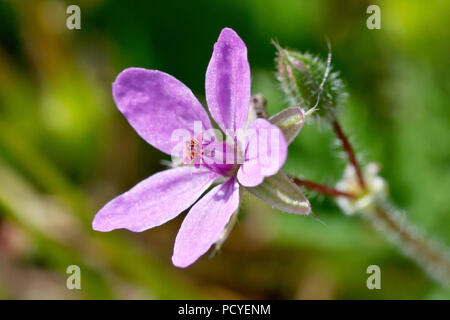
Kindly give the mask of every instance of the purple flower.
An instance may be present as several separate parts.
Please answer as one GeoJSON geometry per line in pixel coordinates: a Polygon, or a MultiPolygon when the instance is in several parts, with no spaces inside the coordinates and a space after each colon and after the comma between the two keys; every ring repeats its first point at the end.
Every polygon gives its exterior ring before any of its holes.
{"type": "Polygon", "coordinates": [[[194,131],[194,123],[200,124],[202,132],[213,128],[206,112],[188,87],[173,77],[160,71],[137,68],[129,68],[120,73],[113,85],[113,94],[116,105],[139,135],[155,148],[172,155],[178,144],[172,138],[173,131],[183,129],[189,136],[185,142],[185,160],[195,160],[195,165],[185,165],[160,172],[142,181],[130,190],[110,201],[96,215],[93,222],[93,230],[104,231],[123,228],[138,232],[161,225],[192,206],[183,222],[176,238],[172,260],[175,266],[186,267],[194,262],[219,240],[232,216],[238,209],[242,187],[247,188],[273,205],[289,212],[309,213],[309,205],[299,190],[292,186],[282,173],[277,173],[285,161],[287,154],[287,143],[280,128],[264,119],[257,119],[246,128],[250,99],[250,71],[245,44],[232,29],[224,28],[214,46],[214,50],[206,72],[206,99],[211,115],[221,129],[236,143],[240,131],[247,131],[244,142],[233,146],[232,152],[242,154],[243,164],[218,161],[218,156],[213,152],[204,153],[203,147],[211,143],[223,147],[224,155],[229,154],[230,144],[212,140],[206,141],[194,131]],[[265,177],[274,176],[272,183],[278,183],[277,190],[263,183],[265,177]],[[201,195],[213,184],[220,183],[199,199],[201,195]],[[282,197],[283,205],[277,205],[277,197],[282,197]],[[288,190],[282,191],[285,183],[289,185],[288,190]],[[261,152],[261,145],[265,145],[265,152],[261,152]],[[291,200],[293,193],[299,200],[291,200]],[[210,160],[202,162],[204,156],[210,160]]]}

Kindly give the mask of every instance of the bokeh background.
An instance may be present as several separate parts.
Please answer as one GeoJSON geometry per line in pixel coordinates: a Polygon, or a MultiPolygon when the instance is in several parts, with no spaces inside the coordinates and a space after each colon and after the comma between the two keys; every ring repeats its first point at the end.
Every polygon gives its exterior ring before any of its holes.
{"type": "MultiPolygon", "coordinates": [[[[450,292],[430,279],[412,262],[394,248],[362,218],[344,216],[330,199],[310,194],[314,212],[327,226],[310,217],[296,216],[274,210],[249,195],[245,195],[238,223],[220,252],[211,259],[206,255],[186,270],[173,267],[170,260],[174,240],[184,214],[163,226],[141,233],[120,230],[108,233],[92,232],[91,222],[97,210],[109,200],[164,167],[160,162],[167,157],[144,142],[131,128],[115,106],[111,96],[111,85],[119,71],[131,66],[162,70],[180,79],[204,102],[204,73],[220,30],[226,26],[234,28],[247,44],[252,74],[252,91],[264,93],[271,114],[288,106],[274,77],[274,49],[270,39],[276,39],[283,45],[327,56],[326,36],[332,44],[334,65],[348,85],[349,98],[340,115],[345,131],[349,133],[366,162],[376,161],[382,164],[382,175],[389,181],[392,201],[406,212],[409,220],[446,245],[450,245],[450,155],[449,148],[450,54],[449,1],[392,0],[380,1],[235,0],[221,1],[56,1],[0,0],[0,298],[123,299],[221,298],[326,299],[449,299],[450,292]],[[77,3],[81,9],[81,30],[67,30],[66,25],[66,7],[77,3]],[[368,290],[366,268],[372,264],[380,265],[382,273],[382,290],[368,290]],[[82,273],[81,290],[68,291],[66,267],[79,264],[82,273]],[[368,30],[366,9],[371,3],[381,6],[381,30],[368,30]]],[[[332,134],[325,126],[309,124],[291,145],[285,171],[324,183],[333,184],[340,178],[345,162],[332,134]]]]}

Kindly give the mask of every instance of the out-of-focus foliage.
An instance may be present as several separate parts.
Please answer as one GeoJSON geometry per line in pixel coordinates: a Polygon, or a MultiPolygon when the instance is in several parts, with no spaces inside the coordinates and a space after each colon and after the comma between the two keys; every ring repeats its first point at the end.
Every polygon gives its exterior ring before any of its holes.
{"type": "MultiPolygon", "coordinates": [[[[162,70],[182,80],[204,102],[204,74],[218,33],[225,26],[234,28],[247,44],[252,72],[252,91],[265,94],[271,116],[288,105],[274,76],[275,48],[270,44],[273,38],[285,46],[327,56],[326,36],[332,44],[333,64],[348,84],[349,98],[339,115],[365,159],[380,162],[394,202],[405,209],[409,219],[445,244],[450,244],[450,196],[449,144],[450,58],[448,16],[450,1],[376,0],[381,9],[381,30],[367,30],[367,1],[237,1],[101,1],[77,1],[82,13],[81,30],[66,30],[66,7],[74,1],[49,1],[0,0],[0,298],[369,298],[450,298],[450,293],[428,279],[421,270],[394,249],[362,220],[344,216],[330,200],[310,195],[314,212],[327,226],[310,217],[297,216],[275,211],[250,195],[245,196],[238,223],[220,252],[212,260],[206,255],[191,267],[181,270],[172,266],[170,258],[176,233],[184,215],[161,227],[137,234],[126,231],[99,233],[91,230],[90,223],[96,211],[107,201],[163,167],[159,160],[167,158],[141,140],[115,107],[111,95],[111,84],[122,69],[133,66],[162,70]],[[80,265],[82,272],[82,290],[66,290],[66,267],[73,264],[80,265]],[[382,290],[367,290],[365,269],[372,264],[380,265],[382,272],[382,290]]],[[[331,132],[319,123],[305,126],[290,147],[285,172],[333,185],[341,175],[344,164],[331,132]]]]}

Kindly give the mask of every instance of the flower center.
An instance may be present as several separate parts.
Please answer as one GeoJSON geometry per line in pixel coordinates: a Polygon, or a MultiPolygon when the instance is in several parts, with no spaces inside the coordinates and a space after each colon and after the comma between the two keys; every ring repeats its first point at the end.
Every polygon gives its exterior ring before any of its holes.
{"type": "Polygon", "coordinates": [[[191,138],[185,142],[184,159],[185,164],[193,164],[197,167],[206,162],[214,162],[215,151],[213,143],[215,139],[213,137],[207,141],[202,137],[204,136],[200,135],[196,138],[191,138]]]}
{"type": "Polygon", "coordinates": [[[202,155],[203,151],[201,148],[200,142],[196,139],[195,138],[191,138],[186,142],[185,151],[185,155],[189,162],[193,161],[198,155],[202,155]]]}
{"type": "Polygon", "coordinates": [[[224,142],[216,141],[215,137],[207,138],[200,134],[197,138],[190,138],[185,141],[184,150],[184,164],[194,164],[196,168],[202,166],[220,174],[223,176],[232,176],[237,174],[237,170],[240,165],[236,163],[235,156],[236,152],[237,152],[233,146],[224,142]]]}

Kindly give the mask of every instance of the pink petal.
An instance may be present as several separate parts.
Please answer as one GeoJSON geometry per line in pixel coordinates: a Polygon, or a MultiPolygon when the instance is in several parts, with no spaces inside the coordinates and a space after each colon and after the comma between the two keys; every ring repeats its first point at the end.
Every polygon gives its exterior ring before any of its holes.
{"type": "Polygon", "coordinates": [[[167,170],[157,173],[150,177],[142,181],[131,189],[107,203],[96,215],[92,224],[94,230],[101,231],[110,231],[114,229],[123,228],[138,232],[160,225],[172,219],[193,204],[210,185],[218,175],[206,169],[199,169],[189,166],[185,166],[167,170]]]}
{"type": "Polygon", "coordinates": [[[214,46],[214,50],[206,72],[206,99],[212,116],[220,127],[225,131],[230,130],[234,131],[245,126],[247,119],[250,100],[250,69],[247,57],[247,49],[245,44],[235,31],[228,28],[224,28],[214,46]]]}
{"type": "Polygon", "coordinates": [[[237,178],[242,185],[248,187],[254,187],[262,183],[264,178],[276,174],[283,165],[287,156],[287,143],[281,130],[276,126],[264,119],[260,118],[253,121],[247,130],[247,138],[244,164],[238,170],[237,178]]]}
{"type": "Polygon", "coordinates": [[[211,124],[207,113],[188,87],[175,78],[161,71],[138,68],[128,68],[118,75],[113,85],[113,94],[116,105],[139,135],[151,145],[170,155],[175,146],[179,141],[171,142],[171,137],[174,130],[183,128],[189,132],[190,137],[194,137],[194,121],[200,121],[204,130],[211,129],[211,124]]]}
{"type": "Polygon", "coordinates": [[[194,205],[184,220],[176,238],[172,260],[175,266],[185,268],[194,262],[210,248],[218,239],[233,213],[238,209],[239,203],[239,185],[235,179],[230,179],[224,184],[215,187],[194,205]]]}
{"type": "Polygon", "coordinates": [[[253,187],[258,185],[263,182],[265,176],[260,173],[260,166],[258,163],[258,159],[253,159],[245,162],[239,169],[237,175],[238,181],[244,186],[249,187],[253,187]]]}

